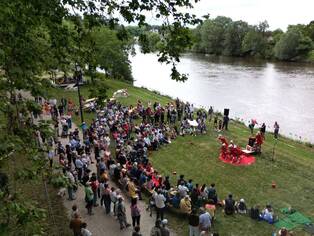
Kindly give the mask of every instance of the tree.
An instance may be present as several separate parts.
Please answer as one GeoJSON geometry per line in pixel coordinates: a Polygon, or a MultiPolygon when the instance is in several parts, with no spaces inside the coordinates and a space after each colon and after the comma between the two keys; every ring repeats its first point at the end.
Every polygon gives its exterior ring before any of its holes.
{"type": "Polygon", "coordinates": [[[291,27],[286,33],[282,35],[280,39],[275,46],[274,51],[276,59],[277,58],[280,60],[295,60],[296,57],[306,55],[312,48],[312,42],[310,38],[306,36],[305,36],[296,28],[291,27]]]}
{"type": "Polygon", "coordinates": [[[160,46],[161,40],[160,34],[156,33],[158,32],[149,31],[148,32],[142,33],[139,37],[139,44],[141,48],[141,51],[144,53],[154,52],[157,51],[160,46]]]}
{"type": "Polygon", "coordinates": [[[226,31],[232,22],[233,21],[229,18],[221,16],[217,16],[214,20],[206,20],[200,29],[201,41],[201,47],[204,48],[206,53],[219,55],[223,53],[224,48],[224,44],[225,36],[226,31]]]}
{"type": "Polygon", "coordinates": [[[310,37],[313,42],[314,42],[314,21],[312,21],[307,25],[306,25],[304,34],[306,34],[304,35],[310,37]]]}
{"type": "Polygon", "coordinates": [[[242,51],[244,55],[256,56],[260,57],[264,57],[266,53],[267,43],[267,39],[264,37],[262,32],[259,32],[255,27],[251,29],[245,36],[242,43],[242,51]]]}
{"type": "Polygon", "coordinates": [[[242,21],[235,21],[230,24],[226,30],[224,44],[224,49],[223,54],[229,56],[240,56],[242,53],[242,42],[245,36],[249,29],[249,27],[247,23],[242,21]]]}
{"type": "Polygon", "coordinates": [[[100,67],[105,70],[108,75],[114,78],[122,78],[126,80],[132,81],[133,79],[131,73],[130,63],[128,59],[128,44],[118,39],[116,33],[104,27],[99,27],[101,28],[96,28],[93,32],[92,37],[94,37],[97,54],[98,54],[97,59],[100,67]]]}
{"type": "MultiPolygon", "coordinates": [[[[182,8],[192,8],[192,3],[199,1],[175,0],[162,0],[158,1],[152,0],[138,1],[140,0],[123,1],[109,0],[105,1],[89,0],[30,0],[26,1],[14,0],[1,0],[0,5],[0,108],[1,126],[0,139],[1,143],[0,152],[0,165],[5,161],[17,158],[22,155],[28,158],[32,163],[30,170],[23,168],[19,172],[30,178],[43,178],[48,173],[47,164],[43,155],[45,150],[38,146],[34,134],[38,131],[44,133],[44,125],[34,125],[29,118],[35,107],[26,102],[31,99],[31,96],[20,102],[16,97],[18,90],[30,91],[32,96],[43,95],[47,85],[41,75],[51,69],[60,68],[65,71],[74,67],[73,62],[78,63],[83,69],[87,65],[95,66],[97,63],[107,66],[112,76],[126,74],[129,70],[129,64],[125,63],[121,68],[113,70],[121,59],[125,61],[125,54],[113,53],[113,66],[108,66],[109,62],[102,57],[92,57],[90,61],[87,57],[89,52],[95,52],[97,46],[102,49],[97,41],[102,39],[104,34],[109,37],[113,33],[103,32],[97,37],[92,33],[95,27],[95,23],[102,22],[112,30],[118,26],[119,18],[129,23],[134,22],[144,26],[146,19],[144,12],[151,11],[163,22],[164,44],[160,53],[160,61],[173,64],[172,78],[178,80],[186,80],[186,75],[181,75],[176,69],[176,65],[183,50],[191,41],[186,27],[201,22],[196,16],[183,12],[182,8]],[[74,23],[74,30],[63,22],[70,19],[74,23]],[[83,43],[88,41],[89,45],[83,43]]],[[[45,234],[36,227],[36,220],[46,217],[38,207],[19,197],[18,190],[8,190],[6,185],[11,182],[13,178],[6,178],[1,174],[0,204],[0,225],[3,235],[32,235],[45,234]],[[17,230],[12,232],[12,228],[17,230]]],[[[122,31],[117,32],[116,37],[123,41],[127,35],[122,31]]],[[[109,40],[116,40],[112,36],[109,40]]]]}

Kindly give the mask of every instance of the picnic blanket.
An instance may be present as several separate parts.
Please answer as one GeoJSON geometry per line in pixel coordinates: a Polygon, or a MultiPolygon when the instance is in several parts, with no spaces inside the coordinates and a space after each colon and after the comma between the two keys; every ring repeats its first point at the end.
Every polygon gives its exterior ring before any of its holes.
{"type": "Polygon", "coordinates": [[[274,224],[278,229],[279,227],[279,229],[284,227],[285,228],[288,230],[291,230],[297,227],[299,225],[297,224],[296,224],[289,219],[287,218],[283,218],[285,219],[280,219],[279,221],[274,224]]]}
{"type": "Polygon", "coordinates": [[[311,220],[302,214],[300,212],[296,211],[293,213],[289,214],[290,212],[285,208],[284,208],[280,211],[286,214],[286,217],[282,219],[281,219],[277,222],[275,224],[276,227],[279,228],[285,227],[286,228],[289,230],[291,230],[301,225],[311,224],[311,220]]]}

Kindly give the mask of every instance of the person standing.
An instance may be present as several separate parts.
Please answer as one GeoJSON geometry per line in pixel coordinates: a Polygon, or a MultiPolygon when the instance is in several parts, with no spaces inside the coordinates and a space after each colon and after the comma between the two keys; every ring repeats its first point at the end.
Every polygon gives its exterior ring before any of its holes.
{"type": "Polygon", "coordinates": [[[131,207],[131,211],[132,223],[134,229],[135,225],[140,226],[140,221],[141,213],[139,208],[137,204],[137,198],[132,198],[131,200],[131,204],[130,209],[131,207]]]}
{"type": "Polygon", "coordinates": [[[104,187],[102,189],[102,197],[101,206],[103,201],[104,204],[105,206],[105,211],[107,215],[111,212],[111,189],[110,189],[108,184],[107,183],[103,183],[104,187]]]}
{"type": "Polygon", "coordinates": [[[211,105],[208,111],[208,115],[209,121],[210,123],[212,119],[213,111],[214,111],[212,106],[211,105]]]}
{"type": "Polygon", "coordinates": [[[122,196],[119,196],[118,200],[117,209],[117,215],[120,226],[120,230],[125,229],[123,228],[127,228],[131,225],[128,223],[127,222],[126,215],[126,211],[124,202],[122,196]]]}
{"type": "Polygon", "coordinates": [[[78,213],[75,213],[73,219],[71,219],[69,227],[70,227],[71,230],[72,228],[73,234],[75,236],[82,236],[81,231],[82,221],[78,213]]]}
{"type": "Polygon", "coordinates": [[[81,182],[83,174],[84,163],[82,162],[81,157],[80,155],[75,161],[75,166],[77,170],[78,174],[78,180],[81,182]]]}
{"type": "Polygon", "coordinates": [[[85,195],[86,207],[89,215],[92,215],[93,214],[92,211],[94,196],[93,191],[91,187],[91,183],[89,182],[87,182],[85,188],[85,195]]]}
{"type": "Polygon", "coordinates": [[[275,121],[274,128],[274,138],[277,139],[278,139],[279,132],[279,128],[280,128],[278,123],[276,122],[278,121],[275,121]]]}
{"type": "Polygon", "coordinates": [[[154,198],[155,202],[157,217],[158,220],[160,218],[162,220],[163,220],[164,214],[165,205],[166,199],[164,195],[162,194],[160,189],[159,188],[157,194],[156,192],[154,198]]]}
{"type": "Polygon", "coordinates": [[[249,127],[251,134],[252,135],[253,135],[255,124],[254,120],[252,119],[250,122],[248,127],[249,127]]]}
{"type": "Polygon", "coordinates": [[[188,218],[189,222],[189,236],[199,236],[199,217],[196,212],[196,209],[192,209],[192,211],[188,218]]]}
{"type": "Polygon", "coordinates": [[[260,131],[262,135],[264,140],[265,140],[266,127],[265,123],[262,123],[262,126],[260,127],[260,131]]]}
{"type": "Polygon", "coordinates": [[[211,217],[209,213],[204,210],[206,209],[202,208],[201,207],[200,213],[201,213],[199,217],[199,228],[202,233],[202,231],[209,232],[209,230],[211,226],[211,217]]]}
{"type": "Polygon", "coordinates": [[[150,236],[161,236],[161,222],[158,218],[155,223],[155,225],[151,230],[150,236]]]}
{"type": "Polygon", "coordinates": [[[98,193],[99,183],[96,176],[96,173],[92,173],[92,175],[90,179],[91,183],[91,187],[93,192],[93,206],[96,207],[98,206],[97,199],[98,201],[98,193]]]}
{"type": "Polygon", "coordinates": [[[228,130],[229,117],[226,115],[224,115],[223,120],[222,129],[228,130]]]}
{"type": "Polygon", "coordinates": [[[167,228],[168,222],[168,220],[167,219],[163,219],[161,223],[161,229],[160,227],[161,231],[161,236],[170,236],[170,231],[168,227],[167,228]]]}
{"type": "Polygon", "coordinates": [[[75,178],[71,171],[70,167],[67,167],[66,170],[66,176],[69,182],[67,187],[68,195],[68,200],[73,201],[71,200],[75,200],[74,195],[75,178]]]}

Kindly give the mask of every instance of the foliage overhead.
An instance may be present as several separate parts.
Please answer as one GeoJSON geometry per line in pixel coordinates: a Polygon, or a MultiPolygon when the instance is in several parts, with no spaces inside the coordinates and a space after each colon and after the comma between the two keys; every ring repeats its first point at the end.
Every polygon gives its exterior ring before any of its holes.
{"type": "MultiPolygon", "coordinates": [[[[24,234],[30,235],[43,234],[41,227],[34,227],[36,220],[45,216],[41,209],[19,197],[19,190],[7,187],[14,181],[14,177],[27,178],[40,178],[44,180],[46,175],[49,171],[44,156],[47,147],[39,146],[36,138],[37,131],[50,139],[52,135],[49,131],[50,124],[41,123],[34,125],[31,115],[40,113],[40,109],[35,103],[28,101],[34,96],[46,94],[46,87],[50,85],[42,76],[49,71],[54,75],[56,70],[73,73],[75,65],[79,65],[93,79],[98,66],[104,69],[109,76],[131,80],[130,73],[130,66],[127,57],[130,47],[129,34],[119,21],[136,23],[140,26],[146,26],[146,12],[152,12],[162,23],[164,37],[163,45],[160,49],[160,61],[173,64],[172,79],[185,80],[186,76],[179,73],[176,69],[176,64],[183,49],[190,41],[188,26],[201,22],[196,16],[182,11],[182,9],[190,9],[197,0],[129,0],[102,0],[1,0],[0,5],[0,110],[1,130],[0,165],[21,155],[32,162],[31,169],[24,167],[19,171],[13,170],[15,176],[9,178],[4,173],[0,173],[1,179],[0,202],[0,226],[1,234],[7,235],[11,233],[15,235],[24,234]],[[30,91],[32,95],[26,94],[22,100],[17,98],[18,92],[30,91]]],[[[97,92],[106,94],[105,88],[97,92]]]]}

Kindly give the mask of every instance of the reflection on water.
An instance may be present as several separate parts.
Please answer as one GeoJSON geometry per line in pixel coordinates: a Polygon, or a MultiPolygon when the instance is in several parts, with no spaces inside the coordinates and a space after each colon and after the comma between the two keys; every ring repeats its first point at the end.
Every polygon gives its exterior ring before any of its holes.
{"type": "Polygon", "coordinates": [[[135,80],[135,86],[141,86],[158,91],[163,94],[169,95],[173,97],[178,97],[183,100],[191,102],[198,106],[208,107],[212,104],[216,110],[221,110],[224,108],[230,108],[231,116],[240,118],[247,122],[249,119],[254,118],[261,122],[266,122],[268,129],[272,129],[274,121],[278,121],[281,128],[281,133],[294,138],[302,138],[302,140],[314,142],[314,66],[295,63],[271,63],[246,59],[204,56],[196,54],[187,54],[183,57],[179,66],[180,71],[189,75],[189,79],[186,83],[172,81],[169,77],[170,71],[170,66],[158,64],[156,54],[149,54],[143,55],[138,52],[136,56],[131,58],[133,75],[135,80]]]}

